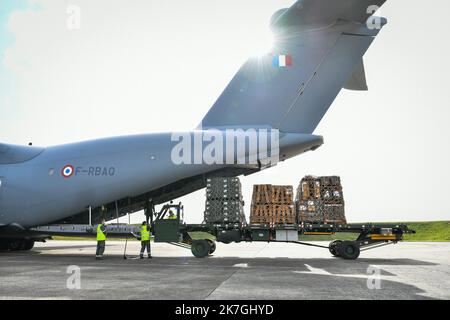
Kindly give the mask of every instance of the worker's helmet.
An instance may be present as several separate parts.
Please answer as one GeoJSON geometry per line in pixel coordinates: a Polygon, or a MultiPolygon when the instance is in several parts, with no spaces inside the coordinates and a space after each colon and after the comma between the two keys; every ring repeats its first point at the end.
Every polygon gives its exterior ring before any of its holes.
{"type": "Polygon", "coordinates": [[[146,225],[146,221],[144,221],[143,220],[142,225],[146,225]]]}

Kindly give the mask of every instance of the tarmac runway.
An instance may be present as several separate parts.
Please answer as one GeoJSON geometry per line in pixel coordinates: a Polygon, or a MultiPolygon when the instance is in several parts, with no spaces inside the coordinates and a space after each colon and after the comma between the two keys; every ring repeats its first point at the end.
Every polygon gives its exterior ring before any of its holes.
{"type": "MultiPolygon", "coordinates": [[[[425,299],[450,299],[450,243],[402,243],[362,252],[358,260],[350,261],[332,257],[328,250],[285,243],[261,243],[217,244],[217,250],[212,256],[202,259],[194,258],[189,250],[163,243],[152,244],[153,260],[123,259],[124,242],[108,241],[103,261],[94,260],[96,241],[50,241],[44,244],[38,243],[31,252],[0,253],[0,299],[229,299],[425,299]]],[[[134,241],[128,243],[127,254],[137,255],[141,244],[134,241]]]]}

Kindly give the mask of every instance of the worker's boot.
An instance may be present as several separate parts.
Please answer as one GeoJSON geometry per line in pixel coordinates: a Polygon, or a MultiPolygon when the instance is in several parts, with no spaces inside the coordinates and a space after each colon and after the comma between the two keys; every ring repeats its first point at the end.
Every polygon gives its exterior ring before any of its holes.
{"type": "Polygon", "coordinates": [[[148,255],[148,259],[152,259],[152,256],[150,255],[148,255]]]}
{"type": "Polygon", "coordinates": [[[140,255],[140,259],[143,259],[144,258],[143,255],[140,255]]]}

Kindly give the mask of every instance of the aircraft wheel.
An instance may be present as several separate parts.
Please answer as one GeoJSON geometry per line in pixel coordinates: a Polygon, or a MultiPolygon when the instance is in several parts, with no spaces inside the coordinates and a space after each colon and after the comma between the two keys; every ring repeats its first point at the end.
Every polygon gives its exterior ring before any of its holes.
{"type": "Polygon", "coordinates": [[[9,250],[9,242],[8,242],[4,240],[0,240],[0,251],[4,251],[9,250]]]}
{"type": "Polygon", "coordinates": [[[333,240],[329,245],[329,250],[332,255],[336,257],[339,257],[339,246],[341,245],[342,241],[340,240],[333,240]]]}
{"type": "Polygon", "coordinates": [[[203,258],[207,256],[211,248],[210,244],[208,240],[193,240],[191,246],[191,251],[194,256],[198,258],[203,258]]]}
{"type": "Polygon", "coordinates": [[[340,257],[345,258],[343,259],[353,260],[358,258],[360,254],[360,247],[358,242],[354,241],[343,241],[340,245],[338,250],[340,257]]]}
{"type": "Polygon", "coordinates": [[[31,239],[27,239],[26,241],[25,239],[25,244],[23,250],[29,251],[30,250],[34,247],[35,241],[31,239]]]}
{"type": "Polygon", "coordinates": [[[209,254],[213,254],[215,252],[216,248],[216,243],[214,241],[208,240],[208,241],[210,245],[210,247],[209,254]]]}
{"type": "Polygon", "coordinates": [[[23,239],[14,239],[9,242],[9,250],[12,251],[17,251],[24,250],[25,244],[25,240],[23,239]]]}

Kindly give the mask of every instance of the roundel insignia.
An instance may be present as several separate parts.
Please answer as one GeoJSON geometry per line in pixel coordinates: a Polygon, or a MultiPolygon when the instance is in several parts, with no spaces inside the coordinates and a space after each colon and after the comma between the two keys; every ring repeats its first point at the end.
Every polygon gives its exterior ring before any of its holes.
{"type": "Polygon", "coordinates": [[[61,174],[64,178],[68,178],[72,176],[74,172],[74,170],[73,166],[69,165],[65,165],[61,171],[61,174]]]}

